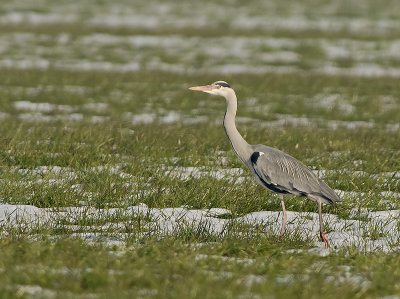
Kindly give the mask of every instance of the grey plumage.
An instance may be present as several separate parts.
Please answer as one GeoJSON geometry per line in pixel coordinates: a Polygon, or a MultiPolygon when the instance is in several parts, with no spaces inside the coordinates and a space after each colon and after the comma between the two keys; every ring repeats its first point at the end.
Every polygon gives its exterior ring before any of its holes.
{"type": "Polygon", "coordinates": [[[321,198],[322,202],[330,204],[340,201],[339,197],[337,195],[324,181],[320,179],[306,166],[291,156],[279,150],[263,145],[253,145],[252,147],[255,153],[263,153],[262,155],[256,154],[252,155],[250,171],[252,166],[253,167],[259,182],[266,187],[277,193],[290,194],[300,196],[307,196],[308,194],[312,194],[321,198]]]}
{"type": "Polygon", "coordinates": [[[243,138],[237,130],[235,123],[235,119],[237,108],[237,99],[234,91],[225,81],[218,81],[210,85],[191,87],[190,90],[197,90],[216,95],[225,97],[227,104],[227,109],[225,115],[223,124],[228,138],[236,154],[248,168],[260,184],[279,195],[281,202],[283,213],[280,237],[282,237],[285,231],[286,219],[286,211],[283,198],[283,195],[294,195],[308,198],[317,202],[318,206],[320,225],[320,236],[327,246],[330,245],[323,232],[322,215],[321,203],[326,203],[330,204],[341,201],[338,196],[324,181],[320,179],[305,165],[291,156],[279,150],[263,145],[249,145],[243,138]]]}

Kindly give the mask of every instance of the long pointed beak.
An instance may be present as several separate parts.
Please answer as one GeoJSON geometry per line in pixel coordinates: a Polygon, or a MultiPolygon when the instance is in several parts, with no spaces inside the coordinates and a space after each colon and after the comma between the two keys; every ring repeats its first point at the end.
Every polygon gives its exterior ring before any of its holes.
{"type": "Polygon", "coordinates": [[[213,90],[214,87],[211,85],[207,85],[205,86],[198,86],[188,88],[191,90],[199,91],[203,91],[205,92],[213,90]]]}

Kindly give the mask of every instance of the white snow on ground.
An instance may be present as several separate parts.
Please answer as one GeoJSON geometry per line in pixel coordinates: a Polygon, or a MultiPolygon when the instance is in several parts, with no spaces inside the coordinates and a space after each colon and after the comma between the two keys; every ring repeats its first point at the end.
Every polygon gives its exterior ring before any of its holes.
{"type": "MultiPolygon", "coordinates": [[[[328,128],[333,130],[346,128],[345,129],[353,130],[363,128],[373,128],[380,125],[372,121],[353,121],[331,120],[327,120],[317,117],[313,118],[307,117],[296,117],[292,115],[288,114],[273,114],[278,119],[270,121],[263,121],[258,119],[252,118],[242,118],[238,117],[237,122],[253,123],[259,127],[272,128],[276,128],[281,127],[286,125],[295,126],[303,126],[316,127],[325,126],[328,128]]],[[[386,130],[391,132],[395,132],[400,129],[400,124],[386,124],[382,126],[386,130]]]]}
{"type": "Polygon", "coordinates": [[[166,176],[176,177],[182,180],[186,180],[189,178],[199,178],[203,176],[207,176],[212,177],[218,179],[235,178],[240,182],[246,178],[241,176],[243,173],[243,169],[239,168],[215,169],[210,170],[209,168],[203,167],[173,167],[169,166],[162,168],[166,170],[165,172],[166,176]]]}
{"type": "Polygon", "coordinates": [[[108,106],[106,103],[88,103],[81,105],[77,105],[73,106],[69,105],[61,105],[44,102],[37,103],[28,101],[14,101],[14,108],[17,110],[22,112],[17,115],[20,120],[31,122],[41,122],[64,121],[71,121],[78,122],[86,119],[94,123],[100,123],[109,120],[109,116],[102,116],[94,115],[85,117],[85,114],[74,112],[80,109],[89,110],[96,112],[104,112],[108,106]],[[61,113],[59,114],[53,114],[55,113],[61,113]]]}
{"type": "MultiPolygon", "coordinates": [[[[381,178],[392,179],[396,179],[400,178],[400,171],[394,172],[387,172],[372,174],[367,172],[361,171],[357,171],[345,169],[342,169],[341,172],[342,174],[345,173],[351,176],[367,177],[376,179],[381,178]]],[[[313,170],[314,173],[318,176],[322,178],[326,177],[328,175],[337,173],[337,171],[335,170],[325,170],[321,169],[323,170],[313,170]]],[[[390,191],[384,191],[386,192],[391,193],[390,191]]]]}
{"type": "Polygon", "coordinates": [[[30,33],[12,32],[0,36],[0,53],[13,53],[0,59],[0,67],[22,69],[44,69],[51,68],[69,70],[136,72],[142,70],[157,70],[175,73],[207,74],[212,73],[229,74],[252,73],[256,74],[277,73],[285,73],[349,75],[365,77],[378,77],[385,76],[400,77],[400,68],[391,62],[400,60],[400,40],[370,41],[363,41],[352,39],[337,39],[315,38],[300,39],[251,36],[191,37],[176,35],[139,35],[121,36],[109,34],[89,34],[75,39],[73,47],[65,47],[70,37],[64,34],[58,36],[30,33]],[[318,49],[326,56],[309,61],[301,50],[304,45],[318,49]],[[91,57],[82,58],[79,54],[81,49],[89,48],[95,53],[91,57]],[[110,51],[114,56],[118,56],[118,62],[101,54],[103,50],[110,51]],[[193,60],[200,55],[205,58],[200,65],[193,65],[193,60]],[[350,61],[349,65],[341,67],[336,63],[344,59],[350,61]],[[312,68],[303,69],[298,62],[307,62],[312,68]],[[45,59],[50,51],[53,57],[45,59]],[[175,63],[170,63],[172,57],[175,63]]]}
{"type": "MultiPolygon", "coordinates": [[[[23,86],[15,86],[1,85],[0,83],[0,88],[3,90],[11,93],[17,97],[26,96],[26,95],[31,96],[38,96],[44,92],[62,92],[63,94],[82,95],[89,93],[94,91],[95,89],[91,87],[79,85],[65,85],[61,86],[51,85],[44,85],[38,84],[33,87],[23,86]]],[[[14,103],[16,110],[18,105],[22,105],[21,109],[29,108],[29,105],[34,104],[38,104],[37,103],[26,101],[16,101],[14,103]],[[26,106],[23,104],[18,104],[21,102],[31,103],[26,106]]],[[[93,104],[95,106],[99,105],[104,107],[104,103],[98,103],[97,102],[93,103],[83,104],[89,106],[93,104]]],[[[396,101],[396,98],[387,97],[387,101],[396,101]]],[[[51,108],[58,108],[58,106],[56,105],[51,108]]]]}
{"type": "MultiPolygon", "coordinates": [[[[212,209],[194,210],[186,208],[150,208],[143,204],[138,205],[125,208],[119,208],[97,209],[85,207],[51,208],[43,209],[27,205],[0,205],[0,225],[4,227],[1,234],[7,234],[8,229],[18,226],[23,226],[26,230],[39,226],[53,226],[61,220],[72,224],[70,228],[82,230],[83,226],[74,226],[75,222],[81,219],[110,220],[108,224],[87,227],[87,233],[76,233],[76,235],[90,240],[101,238],[101,229],[109,233],[111,228],[115,230],[116,234],[112,241],[123,241],[127,236],[123,231],[124,223],[115,223],[111,221],[115,216],[135,219],[140,216],[142,225],[140,234],[145,235],[153,234],[159,236],[176,233],[189,228],[196,230],[206,231],[211,234],[222,236],[228,231],[228,225],[232,223],[255,226],[262,225],[267,232],[279,233],[281,221],[281,211],[263,211],[250,213],[234,219],[226,219],[216,218],[216,216],[230,214],[230,210],[222,209],[212,209]],[[93,229],[97,233],[90,233],[93,229]]],[[[362,251],[382,250],[387,252],[398,248],[400,237],[399,227],[400,210],[368,212],[363,220],[341,219],[337,215],[323,214],[324,222],[329,224],[329,228],[332,232],[328,236],[333,250],[348,246],[352,246],[362,251]]],[[[328,254],[330,250],[323,250],[323,244],[318,241],[318,213],[288,211],[288,217],[287,234],[296,233],[305,239],[312,238],[319,249],[316,253],[324,255],[328,254]]]]}
{"type": "Polygon", "coordinates": [[[45,112],[47,113],[52,112],[58,110],[58,111],[67,112],[71,112],[74,110],[72,106],[66,105],[59,105],[48,103],[35,103],[27,101],[15,101],[14,104],[15,109],[20,110],[25,110],[37,112],[45,112]]]}
{"type": "MultiPolygon", "coordinates": [[[[359,286],[363,287],[367,287],[371,285],[371,281],[366,279],[366,278],[356,274],[352,274],[350,270],[354,267],[351,266],[343,265],[338,267],[338,271],[332,275],[326,277],[325,282],[333,283],[338,286],[343,283],[348,283],[359,286]]],[[[290,284],[296,281],[300,280],[306,283],[310,280],[310,275],[307,274],[301,275],[288,274],[283,276],[279,274],[275,279],[277,283],[284,284],[290,284]]],[[[319,268],[325,263],[317,262],[311,266],[311,268],[306,270],[311,272],[316,270],[313,268],[319,268]]],[[[326,250],[321,250],[324,252],[329,252],[326,250]]],[[[316,251],[315,249],[311,251],[316,251]]]]}
{"type": "MultiPolygon", "coordinates": [[[[5,60],[0,60],[0,68],[27,69],[59,69],[75,71],[111,71],[124,73],[127,72],[136,72],[142,70],[164,71],[172,73],[183,74],[218,74],[222,75],[243,74],[305,74],[338,75],[362,77],[392,77],[396,78],[400,77],[400,68],[383,66],[373,63],[356,63],[351,67],[343,68],[330,65],[323,65],[319,67],[305,71],[295,66],[289,65],[276,66],[274,65],[259,65],[231,64],[221,63],[221,65],[209,66],[195,68],[187,64],[181,63],[177,63],[173,64],[159,61],[151,61],[144,67],[138,62],[129,63],[95,62],[84,60],[80,60],[76,62],[66,62],[60,61],[53,63],[48,60],[33,58],[28,60],[13,60],[9,59],[5,60]]],[[[264,60],[261,56],[257,61],[264,60]]]]}
{"type": "Polygon", "coordinates": [[[84,115],[79,113],[75,113],[64,115],[47,115],[40,113],[22,113],[18,115],[19,119],[24,121],[33,122],[41,122],[62,121],[83,121],[84,119],[84,115]]]}
{"type": "Polygon", "coordinates": [[[392,28],[393,29],[400,25],[400,22],[388,20],[379,20],[373,21],[372,19],[352,18],[341,18],[333,17],[317,19],[310,19],[300,15],[292,16],[286,18],[278,16],[272,17],[273,16],[265,17],[252,17],[240,16],[236,18],[233,23],[233,27],[238,28],[244,28],[248,29],[263,28],[271,30],[274,29],[283,29],[296,31],[315,30],[315,29],[322,30],[333,31],[348,30],[351,32],[364,32],[369,28],[375,32],[381,32],[392,28]]]}
{"type": "MultiPolygon", "coordinates": [[[[14,102],[14,107],[16,110],[36,112],[39,113],[48,113],[57,111],[62,112],[70,113],[75,111],[81,108],[98,112],[102,112],[106,110],[109,104],[103,103],[88,103],[81,105],[61,105],[44,102],[17,101],[14,102]]],[[[27,89],[28,92],[33,93],[32,90],[27,89]]],[[[68,87],[63,89],[69,89],[68,87]]]]}
{"type": "MultiPolygon", "coordinates": [[[[350,197],[355,198],[364,197],[368,196],[368,194],[363,192],[347,191],[339,190],[335,190],[336,193],[341,197],[345,196],[346,197],[350,197]]],[[[388,191],[382,191],[377,193],[384,198],[392,198],[390,197],[396,198],[400,198],[400,193],[396,192],[388,191]]]]}
{"type": "MultiPolygon", "coordinates": [[[[342,129],[346,129],[353,130],[365,128],[369,129],[381,126],[373,121],[353,121],[331,120],[327,120],[322,118],[312,117],[297,117],[287,114],[272,114],[278,119],[270,121],[265,121],[255,118],[237,117],[237,123],[250,123],[259,127],[270,128],[278,128],[284,126],[299,126],[320,127],[321,125],[333,130],[342,129]]],[[[174,111],[170,111],[165,116],[160,116],[154,113],[148,113],[138,114],[126,113],[124,117],[130,119],[133,125],[158,123],[160,124],[182,122],[183,124],[202,123],[209,121],[209,117],[205,115],[192,116],[184,115],[174,111]]],[[[397,132],[400,128],[400,124],[382,124],[383,129],[392,132],[397,132]]],[[[352,105],[346,106],[345,104],[341,104],[342,110],[351,110],[352,105]]],[[[220,120],[216,119],[216,124],[220,125],[220,120]]]]}
{"type": "Polygon", "coordinates": [[[45,298],[55,298],[56,296],[56,291],[51,290],[49,289],[45,289],[38,285],[15,285],[16,291],[16,297],[21,297],[29,295],[35,298],[40,298],[38,297],[45,298]]]}
{"type": "Polygon", "coordinates": [[[62,114],[52,115],[48,115],[40,113],[22,113],[17,116],[20,120],[28,122],[44,122],[65,121],[78,122],[86,120],[95,123],[103,123],[109,120],[109,116],[100,116],[96,115],[90,116],[86,116],[80,113],[62,114]]]}
{"type": "MultiPolygon", "coordinates": [[[[95,123],[105,122],[109,120],[109,116],[87,115],[77,112],[79,109],[90,110],[94,112],[103,112],[107,109],[107,104],[103,103],[96,104],[92,103],[81,105],[72,106],[66,105],[59,105],[48,103],[37,103],[26,101],[16,101],[14,104],[15,109],[19,111],[18,118],[23,121],[32,122],[70,121],[77,122],[86,120],[95,123]]],[[[353,130],[365,128],[370,129],[378,127],[390,132],[397,132],[400,128],[400,124],[380,124],[373,121],[353,121],[331,120],[315,117],[298,117],[288,114],[273,114],[277,120],[266,121],[254,118],[237,117],[237,123],[248,123],[253,124],[259,127],[270,128],[277,128],[285,126],[298,126],[317,127],[324,126],[332,130],[345,129],[353,130]]],[[[181,123],[186,125],[210,122],[208,115],[187,115],[174,111],[168,111],[160,115],[155,113],[145,113],[135,114],[128,112],[122,116],[134,125],[164,124],[181,123]]],[[[349,113],[355,107],[341,103],[340,108],[345,113],[349,113]]],[[[8,113],[0,112],[0,119],[9,117],[8,113]]],[[[220,120],[216,118],[215,123],[220,126],[220,120]]]]}
{"type": "MultiPolygon", "coordinates": [[[[216,25],[215,21],[227,14],[235,13],[237,17],[230,23],[224,25],[234,29],[283,30],[297,31],[314,30],[320,30],[332,32],[345,30],[355,33],[371,32],[376,33],[383,33],[398,29],[400,25],[399,20],[366,18],[356,17],[348,18],[325,15],[321,18],[308,18],[297,12],[297,15],[280,16],[274,15],[255,15],[244,9],[243,12],[225,10],[219,11],[218,7],[196,6],[179,6],[179,10],[172,4],[156,9],[152,8],[150,13],[145,10],[141,13],[139,7],[134,10],[126,8],[119,10],[114,8],[104,13],[98,12],[93,16],[89,17],[67,6],[62,8],[65,13],[55,13],[11,12],[0,15],[0,24],[30,24],[35,25],[46,24],[81,23],[86,26],[119,27],[145,28],[150,29],[167,27],[168,28],[206,28],[211,25],[216,25]]],[[[268,12],[267,6],[260,10],[268,12]]]]}
{"type": "Polygon", "coordinates": [[[17,24],[26,23],[34,25],[45,24],[53,24],[68,23],[77,21],[76,16],[71,14],[56,14],[54,13],[48,14],[29,12],[22,13],[18,12],[11,13],[0,16],[0,24],[17,24]]]}

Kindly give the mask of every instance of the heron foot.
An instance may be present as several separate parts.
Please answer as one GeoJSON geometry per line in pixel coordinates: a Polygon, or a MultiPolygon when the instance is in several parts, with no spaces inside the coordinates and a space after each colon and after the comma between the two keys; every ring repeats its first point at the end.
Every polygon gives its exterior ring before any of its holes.
{"type": "Polygon", "coordinates": [[[320,232],[320,237],[322,242],[324,242],[326,248],[329,248],[330,246],[330,244],[328,240],[325,235],[330,233],[333,231],[328,231],[330,232],[324,232],[326,233],[320,232]]]}

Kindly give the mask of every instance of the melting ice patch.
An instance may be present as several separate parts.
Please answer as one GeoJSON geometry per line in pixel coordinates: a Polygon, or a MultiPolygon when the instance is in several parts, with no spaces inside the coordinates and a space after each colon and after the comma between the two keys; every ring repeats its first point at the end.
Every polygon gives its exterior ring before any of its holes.
{"type": "Polygon", "coordinates": [[[23,69],[45,69],[52,68],[66,70],[98,70],[124,72],[135,72],[143,70],[156,70],[174,73],[205,74],[213,73],[228,74],[252,73],[256,74],[277,73],[306,73],[361,76],[365,77],[400,76],[400,68],[390,61],[400,59],[400,40],[390,40],[375,42],[350,39],[341,39],[309,38],[305,39],[243,36],[202,37],[196,36],[191,37],[176,35],[131,35],[93,34],[85,35],[74,40],[74,47],[65,47],[70,37],[64,34],[57,36],[42,34],[11,32],[0,36],[0,53],[4,52],[13,54],[0,59],[0,67],[23,69]],[[305,59],[301,49],[304,44],[321,50],[328,59],[305,59]],[[84,58],[78,55],[76,49],[85,49],[89,46],[95,54],[84,58]],[[337,67],[337,60],[346,59],[352,63],[345,67],[337,67]],[[103,56],[103,51],[111,52],[114,56],[118,56],[118,62],[103,56]],[[193,66],[193,62],[199,55],[204,58],[201,64],[193,66]],[[298,64],[305,61],[311,67],[305,70],[298,64]],[[44,59],[50,50],[53,58],[44,59]]]}
{"type": "MultiPolygon", "coordinates": [[[[383,124],[381,125],[373,121],[353,121],[331,120],[327,120],[322,118],[316,117],[298,117],[288,114],[274,114],[277,120],[266,121],[259,119],[254,118],[238,117],[236,119],[238,123],[251,123],[259,127],[270,128],[277,128],[289,125],[290,126],[297,126],[318,127],[325,126],[330,129],[334,130],[341,129],[346,129],[353,130],[365,128],[369,128],[369,129],[381,126],[385,130],[391,132],[395,132],[400,129],[400,124],[383,124]]],[[[352,109],[349,107],[344,107],[343,105],[342,109],[352,109]]]]}
{"type": "Polygon", "coordinates": [[[130,112],[126,113],[124,116],[131,121],[132,125],[138,125],[142,124],[146,125],[155,123],[162,124],[169,124],[176,123],[180,122],[187,125],[207,122],[209,118],[205,115],[198,115],[194,116],[186,115],[179,113],[175,111],[170,111],[163,115],[158,115],[154,113],[150,113],[134,114],[130,112]]]}
{"type": "Polygon", "coordinates": [[[15,109],[20,110],[25,110],[37,112],[48,112],[46,113],[52,112],[56,110],[66,112],[71,112],[74,110],[72,106],[66,105],[59,105],[48,103],[37,103],[26,101],[15,101],[14,104],[15,109]]]}
{"type": "MultiPolygon", "coordinates": [[[[123,217],[129,219],[141,218],[142,227],[136,237],[155,235],[160,236],[178,233],[183,230],[191,229],[204,231],[217,236],[225,236],[231,224],[263,227],[266,232],[279,233],[281,222],[281,212],[275,211],[263,211],[250,213],[234,219],[222,219],[217,216],[231,214],[230,210],[222,209],[203,209],[197,210],[186,208],[150,208],[144,204],[125,208],[118,208],[98,209],[86,207],[49,208],[43,209],[27,205],[0,205],[0,222],[4,229],[1,234],[6,235],[9,227],[22,226],[26,229],[44,226],[54,226],[58,223],[70,223],[69,228],[79,231],[75,235],[88,239],[99,238],[103,232],[114,231],[114,239],[122,241],[130,235],[124,232],[125,223],[115,223],[116,217],[123,217]],[[103,224],[98,226],[94,225],[86,227],[73,224],[82,219],[92,219],[95,224],[99,219],[103,224]],[[86,233],[81,232],[86,228],[86,233]]],[[[400,210],[391,211],[384,211],[368,212],[364,220],[342,219],[335,215],[327,214],[323,215],[325,223],[329,223],[329,229],[333,231],[327,236],[333,249],[350,246],[362,251],[382,250],[387,252],[398,248],[400,234],[398,230],[400,210]]],[[[323,245],[318,241],[318,213],[288,211],[287,234],[295,233],[306,239],[313,239],[316,246],[322,249],[323,245]]]]}
{"type": "MultiPolygon", "coordinates": [[[[72,121],[76,122],[83,121],[85,118],[84,114],[75,112],[80,109],[91,110],[97,112],[104,112],[108,106],[106,103],[88,103],[81,105],[74,105],[76,106],[54,104],[45,102],[39,102],[39,103],[27,101],[14,101],[14,108],[17,110],[22,112],[17,115],[20,120],[31,122],[41,122],[64,121],[72,121]]],[[[92,116],[87,116],[86,118],[93,123],[99,123],[107,121],[110,117],[106,116],[100,116],[94,115],[92,116]]]]}

